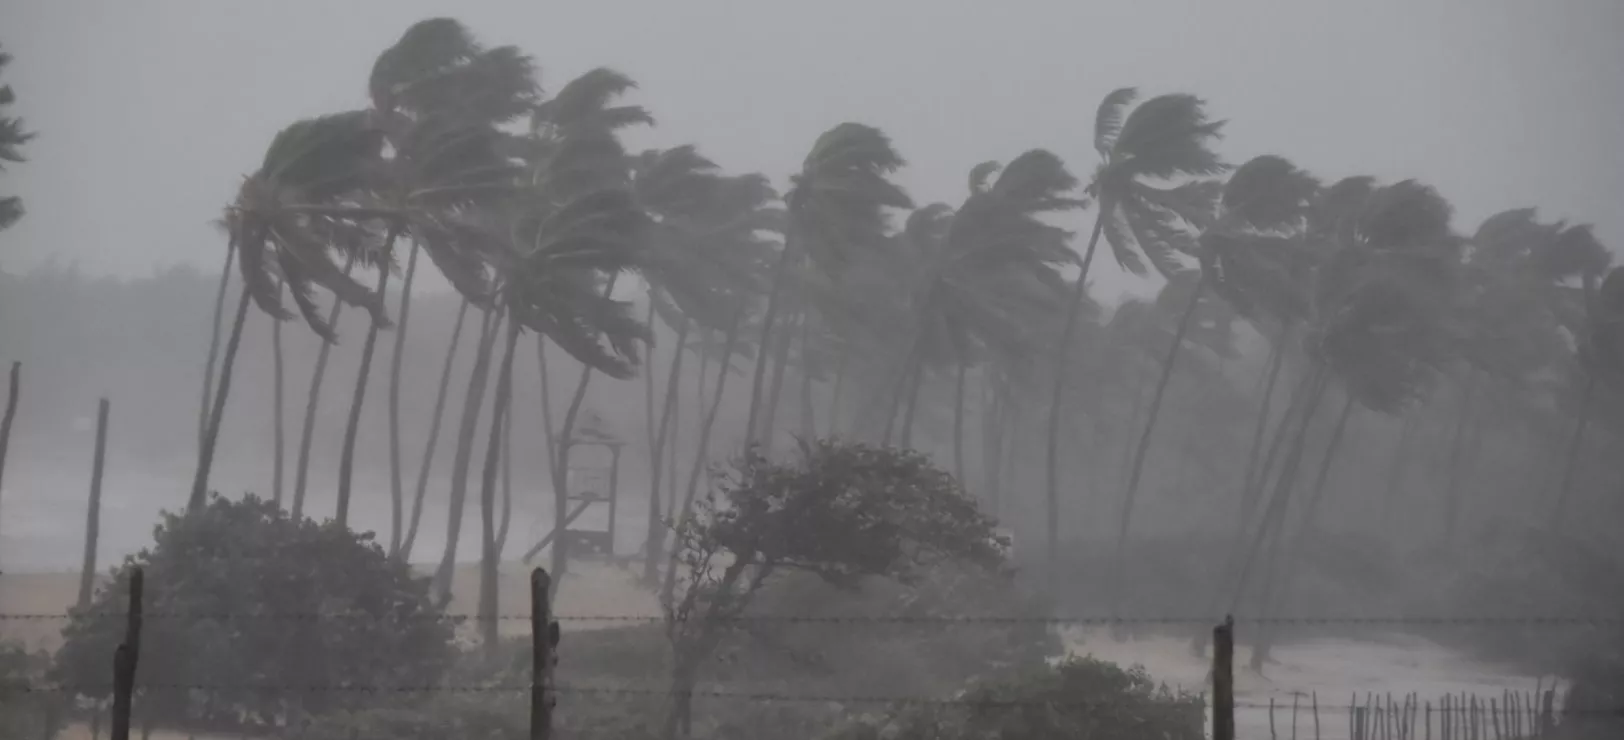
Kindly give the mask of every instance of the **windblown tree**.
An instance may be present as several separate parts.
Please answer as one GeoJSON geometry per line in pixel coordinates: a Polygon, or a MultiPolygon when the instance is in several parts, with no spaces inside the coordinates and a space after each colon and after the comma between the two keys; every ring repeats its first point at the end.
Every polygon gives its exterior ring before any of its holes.
{"type": "Polygon", "coordinates": [[[780,314],[792,270],[816,270],[832,285],[838,286],[866,260],[888,247],[890,222],[888,210],[912,208],[911,198],[889,178],[905,163],[881,130],[858,123],[842,123],[821,134],[804,160],[800,171],[791,176],[790,189],[784,198],[787,212],[784,247],[776,260],[757,345],[760,349],[754,368],[745,438],[750,445],[762,441],[764,384],[773,346],[780,330],[780,314]]]}
{"type": "Polygon", "coordinates": [[[1170,186],[1159,184],[1186,178],[1204,178],[1220,174],[1227,169],[1210,146],[1219,136],[1223,121],[1208,121],[1203,100],[1188,94],[1156,96],[1127,112],[1137,94],[1133,88],[1122,88],[1107,95],[1097,111],[1094,144],[1101,160],[1086,191],[1097,203],[1095,223],[1075,280],[1055,354],[1046,444],[1046,499],[1051,523],[1047,538],[1047,565],[1053,570],[1059,534],[1054,523],[1059,499],[1059,443],[1068,358],[1087,292],[1087,280],[1098,244],[1103,235],[1120,267],[1136,275],[1146,274],[1146,262],[1169,277],[1184,269],[1176,242],[1181,224],[1204,225],[1211,207],[1211,183],[1200,180],[1170,186]]]}
{"type": "Polygon", "coordinates": [[[238,251],[244,286],[221,364],[219,380],[189,499],[188,509],[200,508],[206,501],[210,473],[237,352],[250,299],[277,321],[294,318],[282,302],[284,284],[308,326],[326,342],[336,341],[330,324],[321,316],[315,298],[317,287],[330,291],[335,301],[367,309],[376,324],[388,324],[381,296],[351,278],[335,263],[335,254],[367,263],[382,264],[383,222],[393,214],[364,204],[364,199],[381,164],[383,137],[365,112],[350,112],[303,120],[283,129],[272,141],[258,170],[246,177],[225,217],[230,242],[238,251]]]}
{"type": "MultiPolygon", "coordinates": [[[[485,258],[445,226],[445,221],[515,187],[518,170],[504,152],[505,135],[495,128],[526,115],[541,97],[532,60],[512,45],[485,49],[462,24],[450,18],[434,18],[412,25],[398,42],[377,57],[368,82],[371,112],[387,134],[393,151],[386,190],[378,194],[380,200],[413,216],[400,235],[412,242],[402,281],[398,325],[393,340],[388,397],[392,519],[390,553],[402,550],[403,499],[399,423],[399,400],[403,350],[419,253],[426,250],[431,261],[463,296],[481,307],[489,302],[485,258]]],[[[353,441],[366,375],[364,370],[358,379],[345,441],[344,460],[353,465],[353,441]]],[[[367,367],[373,335],[369,334],[362,365],[367,367]]],[[[348,464],[339,485],[348,489],[348,464]]],[[[424,453],[425,463],[434,453],[432,441],[424,453]]],[[[427,480],[418,480],[419,499],[427,480]]],[[[443,407],[443,392],[436,405],[443,407]]]]}
{"type": "Polygon", "coordinates": [[[651,359],[645,385],[650,465],[650,503],[645,545],[644,579],[655,581],[666,528],[660,505],[661,483],[675,487],[676,481],[666,479],[666,457],[674,455],[673,418],[689,335],[694,330],[725,332],[737,309],[734,295],[760,289],[766,247],[758,233],[782,229],[782,211],[762,205],[775,196],[760,177],[730,178],[690,145],[671,149],[646,151],[637,157],[632,168],[632,190],[652,221],[640,269],[647,284],[650,321],[657,316],[676,334],[661,401],[657,403],[651,359]]]}
{"type": "MultiPolygon", "coordinates": [[[[1266,567],[1278,574],[1265,580],[1262,604],[1272,606],[1274,590],[1289,586],[1292,558],[1323,500],[1329,466],[1334,462],[1347,420],[1356,405],[1380,414],[1397,415],[1424,398],[1453,357],[1452,301],[1462,239],[1450,230],[1451,206],[1433,189],[1411,180],[1373,189],[1366,180],[1339,183],[1326,190],[1311,215],[1309,233],[1330,246],[1330,252],[1315,272],[1314,293],[1306,342],[1311,367],[1300,386],[1295,412],[1289,409],[1280,429],[1290,429],[1291,442],[1276,474],[1262,522],[1241,566],[1238,588],[1244,588],[1259,545],[1266,536],[1273,542],[1266,567]],[[1291,545],[1281,546],[1288,532],[1285,519],[1303,461],[1310,425],[1334,381],[1342,387],[1344,401],[1323,455],[1315,485],[1303,503],[1298,532],[1291,545]]],[[[1268,657],[1269,634],[1263,634],[1252,654],[1253,668],[1260,668],[1268,657]]]]}
{"type": "MultiPolygon", "coordinates": [[[[1072,194],[1078,183],[1055,154],[1034,149],[1012,160],[1006,168],[990,161],[971,170],[969,196],[956,213],[941,212],[948,220],[939,239],[911,239],[906,242],[922,252],[914,253],[913,332],[903,364],[907,406],[902,433],[906,446],[927,367],[951,368],[954,378],[953,429],[954,467],[962,479],[964,396],[969,369],[977,355],[996,354],[1012,358],[1030,356],[1042,340],[1037,331],[1054,311],[1066,285],[1058,269],[1075,259],[1066,243],[1071,233],[1043,221],[1043,217],[1081,206],[1072,194]]],[[[919,231],[911,218],[906,232],[919,231]]]]}
{"type": "MultiPolygon", "coordinates": [[[[1122,500],[1117,534],[1116,573],[1120,580],[1136,496],[1154,432],[1177,358],[1194,328],[1197,342],[1211,345],[1211,334],[1224,335],[1217,346],[1220,352],[1228,351],[1228,318],[1218,299],[1225,296],[1248,311],[1268,310],[1257,304],[1273,304],[1276,311],[1291,311],[1288,281],[1293,270],[1280,263],[1295,251],[1290,239],[1301,232],[1318,183],[1287,161],[1273,155],[1251,159],[1235,171],[1218,195],[1216,219],[1205,219],[1199,199],[1205,193],[1192,187],[1190,214],[1201,220],[1187,225],[1204,228],[1195,244],[1185,239],[1185,232],[1171,232],[1173,245],[1193,246],[1200,263],[1199,272],[1191,276],[1186,270],[1173,274],[1161,297],[1173,298],[1179,306],[1177,322],[1160,364],[1160,375],[1150,400],[1143,429],[1135,445],[1122,500]],[[1253,302],[1252,296],[1260,292],[1274,294],[1283,290],[1289,294],[1253,302]]],[[[1272,394],[1272,387],[1265,387],[1265,394],[1272,394]]]]}

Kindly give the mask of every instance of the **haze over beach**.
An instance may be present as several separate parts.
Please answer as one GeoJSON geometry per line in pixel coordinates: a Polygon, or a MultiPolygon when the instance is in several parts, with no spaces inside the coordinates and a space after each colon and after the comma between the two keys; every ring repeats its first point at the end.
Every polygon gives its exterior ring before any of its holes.
{"type": "Polygon", "coordinates": [[[1380,0],[1344,6],[1260,2],[692,2],[564,5],[507,0],[238,3],[0,2],[0,611],[0,738],[86,737],[133,725],[146,736],[365,739],[534,736],[650,740],[768,736],[824,740],[1096,737],[1116,739],[1587,740],[1624,736],[1624,496],[1624,162],[1615,140],[1624,127],[1624,4],[1603,0],[1380,0]],[[531,711],[533,568],[548,572],[562,631],[552,713],[531,711]],[[108,683],[136,571],[146,582],[139,666],[108,683]]]}

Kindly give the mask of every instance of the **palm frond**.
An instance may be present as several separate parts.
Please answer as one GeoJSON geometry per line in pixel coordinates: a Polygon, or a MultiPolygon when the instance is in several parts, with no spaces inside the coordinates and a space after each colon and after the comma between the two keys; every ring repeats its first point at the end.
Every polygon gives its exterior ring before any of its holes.
{"type": "Polygon", "coordinates": [[[1137,98],[1137,88],[1127,87],[1115,90],[1107,95],[1102,101],[1097,111],[1094,132],[1094,146],[1102,158],[1109,157],[1110,153],[1115,147],[1122,130],[1126,108],[1137,98]]]}
{"type": "Polygon", "coordinates": [[[1224,122],[1207,120],[1204,101],[1189,94],[1167,94],[1150,99],[1136,107],[1123,122],[1120,134],[1111,148],[1110,161],[1126,168],[1136,176],[1168,179],[1183,176],[1211,176],[1221,174],[1228,169],[1209,145],[1220,136],[1224,122]]]}
{"type": "Polygon", "coordinates": [[[968,179],[968,192],[972,195],[986,191],[991,177],[999,172],[1002,165],[995,161],[987,161],[976,165],[971,169],[968,179]]]}
{"type": "Polygon", "coordinates": [[[1319,188],[1319,183],[1315,178],[1286,159],[1275,155],[1262,155],[1251,159],[1237,168],[1224,185],[1220,202],[1225,218],[1242,227],[1261,232],[1287,232],[1302,227],[1319,188]]]}

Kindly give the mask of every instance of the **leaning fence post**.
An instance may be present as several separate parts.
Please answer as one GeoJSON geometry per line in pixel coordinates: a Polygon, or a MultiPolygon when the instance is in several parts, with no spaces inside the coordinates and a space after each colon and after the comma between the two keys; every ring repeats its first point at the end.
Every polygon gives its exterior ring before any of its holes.
{"type": "Polygon", "coordinates": [[[551,579],[545,569],[538,567],[531,572],[532,673],[530,691],[530,740],[550,740],[555,699],[553,695],[553,670],[556,663],[556,648],[560,639],[560,630],[557,622],[553,620],[550,602],[551,579]]]}
{"type": "Polygon", "coordinates": [[[130,575],[126,633],[124,642],[116,648],[114,664],[114,689],[110,740],[129,740],[134,683],[139,654],[140,636],[142,625],[142,608],[144,577],[141,567],[134,567],[130,575]]]}
{"type": "Polygon", "coordinates": [[[1224,622],[1213,630],[1214,649],[1213,653],[1212,688],[1213,699],[1212,714],[1212,740],[1235,740],[1233,677],[1234,638],[1234,622],[1232,616],[1226,616],[1224,622]]]}

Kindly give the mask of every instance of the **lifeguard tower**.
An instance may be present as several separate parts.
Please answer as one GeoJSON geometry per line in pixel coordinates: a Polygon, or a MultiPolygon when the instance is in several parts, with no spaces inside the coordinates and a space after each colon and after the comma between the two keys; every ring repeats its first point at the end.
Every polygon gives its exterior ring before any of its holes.
{"type": "Polygon", "coordinates": [[[527,563],[559,537],[572,557],[613,559],[618,509],[618,472],[623,442],[604,430],[602,421],[588,412],[575,433],[568,440],[560,440],[559,459],[569,458],[565,481],[566,515],[562,523],[555,523],[551,530],[526,552],[523,560],[527,563]]]}

